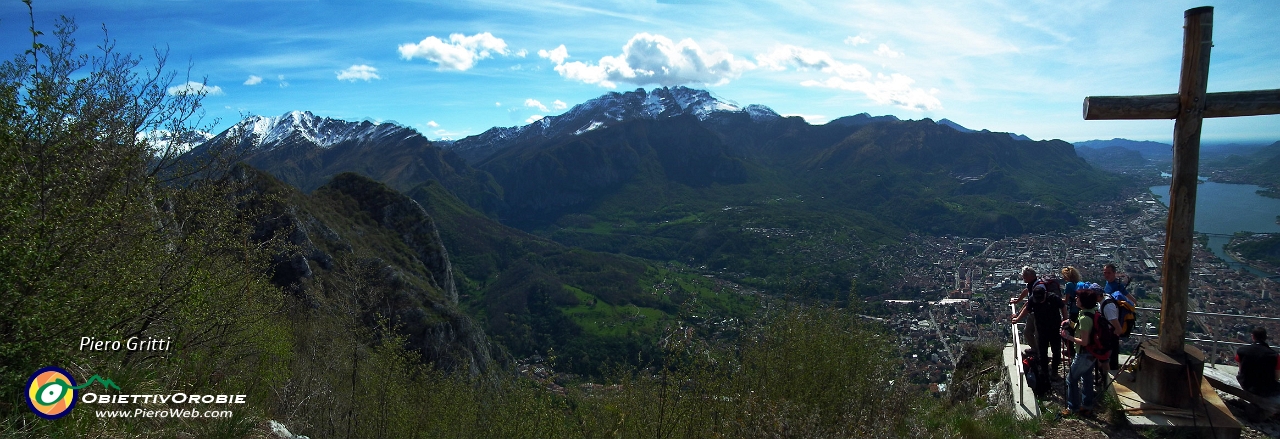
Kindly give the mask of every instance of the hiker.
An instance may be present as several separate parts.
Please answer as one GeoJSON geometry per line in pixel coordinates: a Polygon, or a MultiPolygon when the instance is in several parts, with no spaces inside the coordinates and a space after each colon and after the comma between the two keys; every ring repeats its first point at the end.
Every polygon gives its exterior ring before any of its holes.
{"type": "MultiPolygon", "coordinates": [[[[1111,337],[1107,339],[1112,344],[1108,347],[1117,357],[1120,351],[1120,338],[1127,338],[1135,321],[1136,301],[1126,288],[1132,280],[1128,276],[1118,275],[1115,264],[1109,263],[1103,267],[1103,275],[1106,282],[1103,290],[1104,296],[1099,299],[1100,305],[1104,316],[1108,321],[1117,337],[1111,337]]],[[[1119,370],[1119,359],[1115,358],[1111,361],[1102,363],[1105,367],[1101,370],[1119,370]]]]}
{"type": "Polygon", "coordinates": [[[1031,266],[1024,266],[1022,269],[1021,274],[1026,286],[1020,293],[1018,296],[1010,299],[1010,303],[1019,303],[1026,297],[1037,280],[1037,273],[1031,266]]]}
{"type": "Polygon", "coordinates": [[[1073,266],[1068,266],[1061,269],[1061,275],[1064,281],[1064,294],[1063,298],[1068,306],[1069,317],[1074,321],[1078,317],[1079,309],[1076,304],[1075,297],[1077,289],[1081,280],[1081,276],[1078,270],[1073,266]]]}
{"type": "Polygon", "coordinates": [[[1280,357],[1266,342],[1267,330],[1259,325],[1252,330],[1253,344],[1238,349],[1235,358],[1240,365],[1237,379],[1242,389],[1259,396],[1268,397],[1280,394],[1280,383],[1277,383],[1277,379],[1280,374],[1280,357]]]}
{"type": "MultiPolygon", "coordinates": [[[[1111,323],[1111,329],[1117,336],[1106,339],[1110,342],[1107,347],[1108,351],[1115,352],[1119,356],[1120,350],[1120,334],[1124,332],[1124,326],[1120,325],[1120,300],[1110,294],[1106,294],[1105,289],[1100,289],[1101,285],[1093,284],[1093,290],[1101,294],[1102,319],[1107,319],[1107,323],[1111,323]]],[[[1102,361],[1101,370],[1120,370],[1120,364],[1119,358],[1110,358],[1112,360],[1102,361]]]]}
{"type": "Polygon", "coordinates": [[[1137,302],[1129,292],[1127,288],[1132,279],[1126,275],[1117,273],[1117,269],[1116,265],[1112,263],[1104,264],[1103,272],[1103,276],[1106,281],[1104,291],[1108,296],[1114,297],[1118,300],[1125,300],[1136,306],[1137,302]]]}
{"type": "MultiPolygon", "coordinates": [[[[1021,271],[1022,277],[1027,286],[1022,290],[1018,296],[1010,299],[1010,303],[1019,303],[1026,297],[1037,280],[1037,273],[1031,266],[1024,266],[1021,271]]],[[[1035,318],[1034,314],[1027,319],[1022,335],[1023,339],[1029,347],[1036,347],[1035,330],[1034,326],[1035,318]]]]}
{"type": "Polygon", "coordinates": [[[1044,283],[1037,283],[1031,288],[1030,299],[1020,312],[1012,317],[1012,321],[1016,323],[1028,315],[1034,316],[1027,326],[1034,326],[1035,336],[1035,344],[1029,344],[1034,348],[1037,355],[1041,360],[1038,364],[1040,367],[1039,376],[1048,379],[1059,379],[1059,370],[1061,365],[1062,339],[1054,336],[1060,328],[1060,322],[1068,318],[1066,307],[1059,296],[1048,291],[1044,283]],[[1045,370],[1050,364],[1049,358],[1052,358],[1051,369],[1045,370]],[[1047,354],[1051,352],[1053,356],[1047,354]]]}
{"type": "MultiPolygon", "coordinates": [[[[1068,317],[1070,321],[1077,321],[1079,314],[1079,309],[1075,297],[1081,280],[1081,276],[1078,270],[1073,266],[1068,266],[1061,269],[1060,273],[1065,283],[1063,300],[1068,306],[1068,317]]],[[[1074,355],[1075,347],[1073,343],[1066,343],[1067,358],[1069,358],[1074,355]]]]}
{"type": "Polygon", "coordinates": [[[1088,416],[1092,414],[1095,396],[1093,373],[1097,355],[1106,357],[1106,353],[1098,342],[1095,333],[1095,317],[1098,313],[1096,307],[1097,296],[1093,294],[1082,294],[1077,290],[1076,299],[1080,314],[1075,324],[1075,332],[1073,336],[1066,328],[1060,329],[1060,336],[1079,347],[1071,363],[1067,380],[1066,408],[1060,413],[1064,416],[1078,414],[1082,416],[1088,416]]]}

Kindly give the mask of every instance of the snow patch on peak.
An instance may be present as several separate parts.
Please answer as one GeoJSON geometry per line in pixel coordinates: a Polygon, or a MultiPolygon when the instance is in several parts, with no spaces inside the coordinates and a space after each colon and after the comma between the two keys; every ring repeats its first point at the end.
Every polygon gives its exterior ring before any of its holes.
{"type": "Polygon", "coordinates": [[[606,125],[602,122],[598,121],[592,121],[589,125],[582,128],[578,130],[573,133],[575,136],[604,127],[606,125]]]}
{"type": "Polygon", "coordinates": [[[701,120],[705,119],[715,112],[732,112],[743,111],[740,107],[734,103],[724,101],[717,98],[707,91],[680,87],[654,89],[654,94],[661,93],[671,97],[680,111],[687,114],[692,114],[701,120]]]}
{"type": "MultiPolygon", "coordinates": [[[[655,92],[656,93],[648,93],[642,105],[642,115],[647,118],[656,118],[667,110],[667,104],[661,95],[655,92]]],[[[638,93],[645,93],[642,88],[638,93]]]]}
{"type": "Polygon", "coordinates": [[[353,122],[319,117],[308,111],[291,111],[276,117],[254,116],[241,123],[242,138],[251,142],[254,147],[265,147],[269,148],[291,139],[308,142],[321,148],[329,148],[346,140],[367,140],[382,137],[402,131],[409,131],[407,136],[418,135],[416,131],[391,123],[353,122]]]}
{"type": "Polygon", "coordinates": [[[779,119],[781,116],[770,108],[766,106],[756,104],[752,104],[747,106],[744,110],[753,121],[766,121],[779,119]]]}

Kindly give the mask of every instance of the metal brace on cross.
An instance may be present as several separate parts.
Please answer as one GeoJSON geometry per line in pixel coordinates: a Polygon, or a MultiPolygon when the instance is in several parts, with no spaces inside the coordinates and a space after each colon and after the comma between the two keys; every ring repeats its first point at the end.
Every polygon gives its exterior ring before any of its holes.
{"type": "Polygon", "coordinates": [[[1139,96],[1089,96],[1084,100],[1084,119],[1089,120],[1130,119],[1175,119],[1173,151],[1173,166],[1162,274],[1162,301],[1159,338],[1159,349],[1168,354],[1183,353],[1188,291],[1191,269],[1193,232],[1202,118],[1280,114],[1280,89],[1238,92],[1206,93],[1212,37],[1213,7],[1206,6],[1185,10],[1184,42],[1179,92],[1175,94],[1139,96]]]}

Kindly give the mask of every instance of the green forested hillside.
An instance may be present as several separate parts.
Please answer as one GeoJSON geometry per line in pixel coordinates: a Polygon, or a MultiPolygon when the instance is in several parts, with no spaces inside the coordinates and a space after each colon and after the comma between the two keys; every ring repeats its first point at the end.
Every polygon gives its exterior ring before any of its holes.
{"type": "Polygon", "coordinates": [[[570,247],[502,225],[457,200],[438,183],[429,182],[408,193],[426,209],[440,226],[442,240],[450,250],[459,285],[460,302],[485,321],[488,333],[519,358],[557,352],[566,370],[597,375],[606,364],[619,362],[634,363],[657,357],[659,333],[695,315],[708,321],[740,320],[753,314],[756,297],[730,285],[693,274],[679,267],[637,258],[570,247]]]}

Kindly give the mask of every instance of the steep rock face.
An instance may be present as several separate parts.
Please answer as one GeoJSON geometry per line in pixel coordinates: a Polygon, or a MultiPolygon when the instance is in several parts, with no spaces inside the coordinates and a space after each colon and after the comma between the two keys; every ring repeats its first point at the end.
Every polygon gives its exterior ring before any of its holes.
{"type": "Polygon", "coordinates": [[[258,213],[252,220],[255,240],[264,241],[274,238],[284,241],[292,249],[274,257],[273,282],[287,289],[320,312],[327,312],[322,302],[354,303],[364,324],[376,329],[385,321],[408,339],[409,347],[422,353],[424,361],[446,370],[478,374],[494,366],[490,340],[472,319],[458,309],[453,269],[432,218],[415,202],[382,184],[354,174],[342,174],[310,195],[302,194],[266,174],[243,165],[233,170],[233,178],[249,183],[249,199],[243,207],[244,211],[258,213]]]}
{"type": "Polygon", "coordinates": [[[418,203],[380,183],[352,173],[344,173],[335,177],[324,189],[346,195],[357,203],[360,210],[371,217],[380,225],[398,234],[403,244],[413,251],[417,263],[425,267],[432,285],[442,290],[451,303],[456,304],[458,298],[452,270],[447,251],[442,244],[434,221],[418,203]]]}

